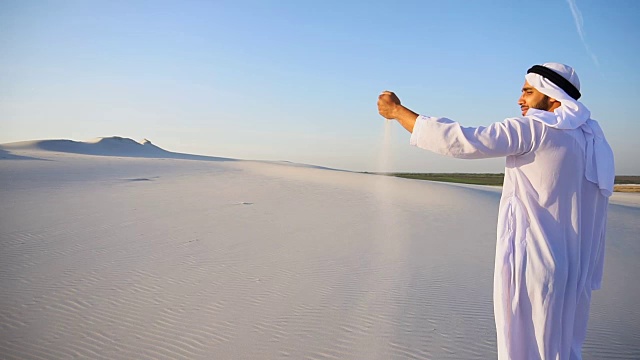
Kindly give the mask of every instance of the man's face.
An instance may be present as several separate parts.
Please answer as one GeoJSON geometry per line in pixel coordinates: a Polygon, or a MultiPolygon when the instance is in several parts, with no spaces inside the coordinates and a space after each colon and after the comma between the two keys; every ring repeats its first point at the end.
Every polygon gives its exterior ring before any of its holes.
{"type": "Polygon", "coordinates": [[[533,108],[542,110],[549,111],[550,107],[550,98],[540,92],[532,86],[526,81],[525,82],[522,89],[522,94],[518,101],[522,111],[522,115],[525,116],[529,108],[533,108]]]}

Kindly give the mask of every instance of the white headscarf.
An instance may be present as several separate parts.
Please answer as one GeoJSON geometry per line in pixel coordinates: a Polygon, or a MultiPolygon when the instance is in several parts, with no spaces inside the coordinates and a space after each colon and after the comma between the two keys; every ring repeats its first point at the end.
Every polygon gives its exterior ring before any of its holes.
{"type": "MultiPolygon", "coordinates": [[[[529,73],[524,77],[529,84],[545,95],[560,101],[561,106],[552,112],[530,108],[526,114],[526,117],[539,121],[553,128],[562,129],[582,129],[587,140],[585,152],[586,156],[586,168],[585,175],[588,180],[598,185],[603,195],[608,197],[612,194],[615,176],[613,152],[606,140],[603,132],[598,123],[590,118],[590,111],[580,102],[572,98],[562,89],[541,75],[534,73],[529,73]]],[[[573,68],[564,64],[554,63],[546,63],[542,65],[560,74],[579,90],[580,86],[579,78],[573,68]]]]}

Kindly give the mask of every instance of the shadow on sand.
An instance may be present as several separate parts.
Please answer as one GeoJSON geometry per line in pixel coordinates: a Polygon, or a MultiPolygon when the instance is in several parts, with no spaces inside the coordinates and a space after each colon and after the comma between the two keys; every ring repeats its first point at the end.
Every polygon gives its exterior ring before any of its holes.
{"type": "Polygon", "coordinates": [[[48,161],[52,161],[50,160],[32,157],[16,155],[8,151],[1,148],[0,149],[0,160],[33,160],[48,161]]]}

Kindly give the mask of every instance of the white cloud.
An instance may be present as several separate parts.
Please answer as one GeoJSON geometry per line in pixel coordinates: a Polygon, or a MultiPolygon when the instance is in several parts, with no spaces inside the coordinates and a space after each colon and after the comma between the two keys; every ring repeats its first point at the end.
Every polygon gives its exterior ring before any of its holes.
{"type": "Polygon", "coordinates": [[[581,13],[576,4],[576,0],[567,0],[567,4],[568,3],[573,16],[577,31],[585,48],[593,60],[596,65],[599,66],[599,62],[595,54],[591,50],[585,39],[584,25],[584,21],[581,13]]]}

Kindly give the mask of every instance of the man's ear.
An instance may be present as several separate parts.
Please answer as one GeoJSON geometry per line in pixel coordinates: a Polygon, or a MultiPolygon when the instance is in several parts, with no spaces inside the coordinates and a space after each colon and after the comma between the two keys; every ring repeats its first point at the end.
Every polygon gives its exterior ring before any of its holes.
{"type": "Polygon", "coordinates": [[[561,106],[561,102],[555,99],[550,97],[549,100],[549,105],[550,109],[548,110],[552,111],[561,106]]]}

